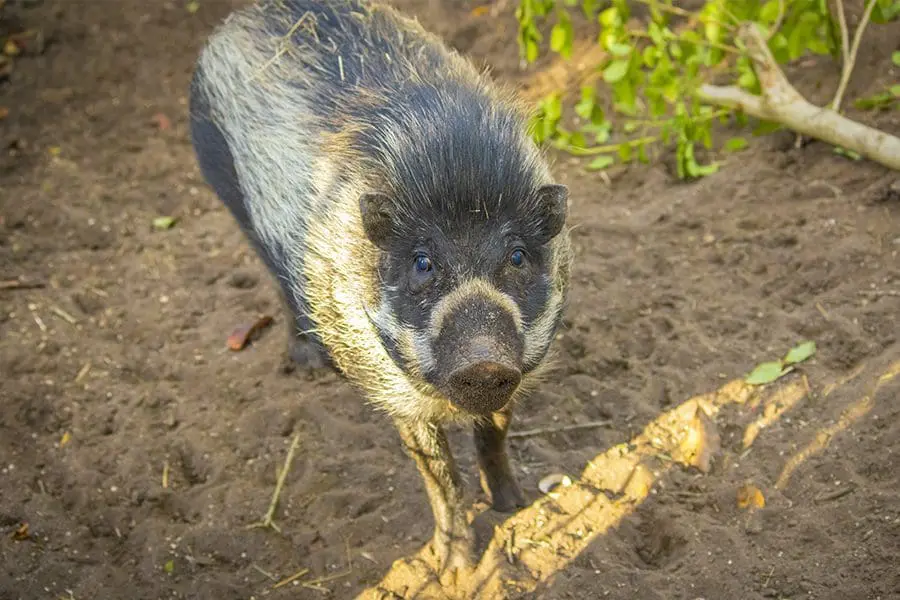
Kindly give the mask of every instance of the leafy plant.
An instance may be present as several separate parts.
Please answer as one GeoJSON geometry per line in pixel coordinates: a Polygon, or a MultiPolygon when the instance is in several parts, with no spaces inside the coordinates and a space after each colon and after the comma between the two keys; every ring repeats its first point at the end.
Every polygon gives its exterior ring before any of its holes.
{"type": "MultiPolygon", "coordinates": [[[[647,161],[652,150],[662,147],[674,148],[677,176],[682,179],[706,176],[720,168],[716,161],[702,159],[700,149],[713,150],[712,126],[717,121],[749,125],[747,108],[703,93],[712,81],[725,81],[744,93],[758,96],[765,92],[760,83],[760,54],[748,46],[745,25],[753,22],[762,32],[768,52],[776,64],[784,64],[809,54],[843,58],[844,72],[831,108],[838,109],[866,23],[861,23],[851,47],[841,0],[835,0],[839,15],[834,19],[827,0],[709,0],[697,11],[687,11],[670,0],[637,0],[650,10],[645,21],[634,19],[630,3],[625,0],[520,0],[517,12],[521,57],[529,63],[538,59],[544,41],[539,25],[551,19],[549,50],[567,59],[573,54],[573,13],[578,10],[598,26],[597,41],[606,56],[588,81],[583,82],[572,114],[567,111],[560,90],[541,100],[532,124],[536,140],[577,155],[591,155],[590,169],[605,169],[616,162],[647,161]],[[611,99],[604,107],[596,90],[602,85],[611,91],[611,99]]],[[[866,22],[885,23],[900,16],[900,0],[867,0],[866,22]]],[[[755,118],[753,135],[761,135],[783,127],[778,119],[755,118]]],[[[739,151],[747,146],[746,138],[732,138],[719,147],[725,151],[739,151]]],[[[864,106],[881,107],[889,103],[887,98],[879,95],[864,106]]]]}
{"type": "Polygon", "coordinates": [[[747,384],[760,385],[770,383],[778,379],[788,373],[793,369],[793,365],[806,361],[816,353],[816,346],[814,342],[808,341],[800,344],[794,347],[780,360],[761,363],[744,379],[747,384]]]}

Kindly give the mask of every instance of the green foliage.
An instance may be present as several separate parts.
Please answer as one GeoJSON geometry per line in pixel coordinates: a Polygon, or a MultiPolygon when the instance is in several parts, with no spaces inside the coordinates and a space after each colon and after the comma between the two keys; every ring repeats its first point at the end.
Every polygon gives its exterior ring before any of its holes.
{"type": "MultiPolygon", "coordinates": [[[[536,140],[576,154],[595,156],[587,168],[603,170],[616,162],[649,161],[650,150],[663,146],[674,150],[678,178],[688,179],[705,176],[718,170],[716,161],[704,162],[698,157],[698,149],[714,150],[712,128],[715,120],[749,126],[748,118],[737,109],[714,108],[699,101],[696,92],[705,82],[726,82],[758,95],[761,87],[752,62],[736,37],[739,24],[755,21],[766,32],[769,47],[778,63],[784,64],[810,54],[841,58],[840,28],[832,17],[827,0],[709,0],[696,12],[686,11],[670,0],[637,0],[649,8],[649,18],[637,22],[627,0],[520,0],[517,12],[521,57],[529,63],[538,59],[543,39],[538,27],[546,20],[554,20],[550,31],[549,50],[567,59],[571,56],[574,42],[573,15],[579,12],[598,26],[597,40],[606,57],[592,82],[583,86],[570,114],[559,91],[541,101],[532,124],[536,140]],[[597,96],[599,85],[610,91],[611,99],[604,104],[597,96]]],[[[877,3],[872,12],[872,22],[885,22],[900,16],[900,0],[869,0],[877,3]]],[[[752,135],[762,135],[781,128],[777,123],[755,122],[752,135]]],[[[747,146],[746,138],[731,138],[721,149],[738,152],[747,146]]],[[[881,95],[864,105],[874,108],[892,104],[894,99],[881,95]]]]}
{"type": "Polygon", "coordinates": [[[813,356],[817,349],[815,342],[811,341],[807,341],[797,345],[790,350],[782,360],[764,362],[758,365],[745,379],[746,384],[759,385],[770,383],[778,379],[793,370],[793,366],[807,360],[813,356]]]}

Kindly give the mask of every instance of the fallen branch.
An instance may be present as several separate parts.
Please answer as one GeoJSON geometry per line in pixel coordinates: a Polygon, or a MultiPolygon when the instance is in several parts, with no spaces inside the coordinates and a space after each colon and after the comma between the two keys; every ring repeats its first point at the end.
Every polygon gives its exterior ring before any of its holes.
{"type": "Polygon", "coordinates": [[[830,109],[816,106],[807,101],[789,82],[772,55],[763,36],[755,24],[748,23],[741,26],[738,36],[747,48],[748,55],[754,64],[762,92],[759,96],[747,92],[735,86],[720,86],[705,84],[698,89],[698,97],[705,102],[715,105],[738,108],[750,116],[780,123],[799,133],[854,152],[890,168],[900,171],[900,138],[849,119],[830,109]]]}

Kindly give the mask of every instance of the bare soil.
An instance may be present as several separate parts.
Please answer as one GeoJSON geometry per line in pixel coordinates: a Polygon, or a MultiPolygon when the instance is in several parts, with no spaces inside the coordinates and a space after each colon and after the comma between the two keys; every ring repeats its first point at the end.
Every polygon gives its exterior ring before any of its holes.
{"type": "MultiPolygon", "coordinates": [[[[413,554],[431,537],[432,521],[422,482],[390,425],[335,375],[313,380],[278,369],[285,336],[275,288],[227,212],[200,179],[187,135],[186,92],[194,58],[206,34],[237,2],[200,0],[196,14],[177,1],[47,1],[19,11],[3,27],[40,27],[48,41],[42,53],[17,57],[9,80],[0,84],[0,150],[0,281],[21,277],[44,287],[0,290],[0,599],[349,598],[379,581],[395,560],[413,554]],[[263,516],[293,434],[302,438],[276,517],[283,533],[246,527],[263,516]],[[267,313],[276,323],[242,352],[228,351],[224,341],[233,329],[267,313]],[[271,584],[305,568],[303,582],[335,575],[318,588],[271,584]],[[154,230],[152,220],[166,214],[179,219],[170,230],[154,230]]],[[[732,452],[707,475],[677,468],[644,504],[529,597],[632,599],[757,598],[900,599],[900,383],[886,382],[864,415],[834,436],[821,432],[871,389],[871,379],[900,358],[900,175],[868,162],[847,160],[819,142],[795,148],[790,134],[759,138],[712,176],[693,183],[677,183],[664,163],[614,170],[610,182],[559,156],[555,171],[572,189],[577,262],[557,377],[519,410],[515,430],[606,420],[608,426],[511,440],[512,455],[529,498],[538,498],[537,482],[550,472],[579,473],[593,456],[630,439],[663,410],[739,376],[804,339],[816,340],[819,352],[803,369],[813,394],[762,432],[749,453],[732,452]],[[748,480],[762,489],[768,503],[751,522],[735,505],[736,490],[748,480]],[[788,459],[819,435],[831,443],[799,464],[786,488],[773,488],[788,459]],[[864,368],[867,373],[828,395],[825,387],[864,368]]],[[[498,16],[470,14],[475,4],[458,0],[401,0],[398,4],[504,79],[520,81],[511,1],[498,16]]],[[[873,94],[900,77],[888,58],[900,39],[900,29],[893,25],[871,29],[848,95],[873,94]]],[[[810,98],[824,104],[838,79],[833,62],[818,58],[796,66],[791,75],[810,98]]],[[[452,439],[478,508],[484,509],[469,432],[454,430],[452,439]]],[[[898,112],[864,114],[848,108],[849,115],[900,135],[898,112]]],[[[734,450],[742,433],[724,428],[723,445],[734,450]]]]}

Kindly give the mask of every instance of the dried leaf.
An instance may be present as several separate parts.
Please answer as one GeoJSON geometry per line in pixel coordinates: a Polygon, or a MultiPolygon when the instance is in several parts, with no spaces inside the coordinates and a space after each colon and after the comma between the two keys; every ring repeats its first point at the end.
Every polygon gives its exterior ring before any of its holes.
{"type": "Polygon", "coordinates": [[[23,523],[12,533],[12,539],[16,541],[24,541],[30,539],[29,524],[27,523],[23,523]]]}
{"type": "Polygon", "coordinates": [[[71,434],[68,432],[64,432],[64,433],[61,438],[59,443],[59,447],[63,447],[68,444],[71,440],[71,434]]]}
{"type": "Polygon", "coordinates": [[[490,12],[490,7],[486,5],[482,5],[476,7],[472,9],[470,13],[472,17],[480,17],[485,15],[490,12]]]}
{"type": "Polygon", "coordinates": [[[53,146],[48,148],[48,153],[52,156],[59,156],[61,153],[61,148],[58,146],[53,146]]]}
{"type": "Polygon", "coordinates": [[[155,113],[152,118],[153,123],[161,130],[163,131],[167,130],[171,128],[171,121],[165,114],[161,113],[155,113]]]}
{"type": "Polygon", "coordinates": [[[9,113],[9,108],[0,106],[0,120],[2,120],[8,117],[9,113]]]}
{"type": "Polygon", "coordinates": [[[21,53],[21,49],[19,47],[12,39],[8,39],[5,43],[3,47],[3,53],[8,56],[16,56],[21,53]]]}
{"type": "Polygon", "coordinates": [[[765,499],[763,494],[757,487],[750,484],[748,484],[739,488],[737,492],[737,504],[740,509],[755,508],[765,508],[765,499]]]}
{"type": "Polygon", "coordinates": [[[246,347],[260,332],[271,324],[273,320],[271,316],[262,316],[252,324],[240,327],[234,331],[227,339],[228,348],[234,351],[239,351],[246,347]]]}
{"type": "Polygon", "coordinates": [[[720,437],[715,422],[698,406],[694,416],[688,424],[680,444],[673,453],[673,458],[688,466],[692,466],[704,473],[709,473],[712,458],[720,449],[720,437]]]}

